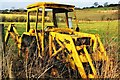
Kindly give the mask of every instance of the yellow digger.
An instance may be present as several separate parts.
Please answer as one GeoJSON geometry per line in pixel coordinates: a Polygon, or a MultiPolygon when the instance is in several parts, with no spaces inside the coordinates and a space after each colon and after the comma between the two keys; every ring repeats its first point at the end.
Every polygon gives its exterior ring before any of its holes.
{"type": "Polygon", "coordinates": [[[66,62],[68,62],[72,70],[76,70],[82,78],[97,78],[97,74],[96,69],[93,63],[95,61],[104,61],[108,60],[108,57],[99,36],[97,35],[80,32],[78,25],[78,23],[74,9],[75,6],[72,5],[60,4],[49,2],[38,2],[27,6],[27,14],[26,31],[21,35],[19,35],[16,29],[14,24],[11,24],[8,28],[6,33],[5,40],[6,46],[7,44],[10,36],[11,36],[17,45],[18,49],[18,54],[19,56],[23,54],[24,52],[26,55],[26,59],[29,59],[28,55],[30,55],[32,51],[33,53],[36,51],[37,51],[37,55],[43,60],[46,55],[48,56],[48,60],[52,58],[54,58],[57,60],[59,60],[64,59],[63,63],[66,62]],[[54,25],[47,25],[45,19],[45,15],[46,11],[51,11],[53,20],[52,23],[54,25]],[[35,22],[35,26],[31,26],[30,18],[33,13],[34,12],[36,18],[35,22]],[[58,19],[59,17],[58,13],[62,13],[64,16],[65,22],[59,24],[58,19]],[[86,72],[84,65],[86,63],[88,63],[90,71],[90,73],[86,72]],[[38,18],[39,20],[39,15],[43,16],[41,17],[42,19],[41,24],[37,24],[39,23],[38,18]],[[74,15],[74,17],[69,16],[69,12],[70,14],[72,12],[74,15]],[[76,25],[70,25],[72,24],[71,21],[74,21],[76,25]],[[65,24],[65,25],[62,24],[66,23],[65,24]]]}

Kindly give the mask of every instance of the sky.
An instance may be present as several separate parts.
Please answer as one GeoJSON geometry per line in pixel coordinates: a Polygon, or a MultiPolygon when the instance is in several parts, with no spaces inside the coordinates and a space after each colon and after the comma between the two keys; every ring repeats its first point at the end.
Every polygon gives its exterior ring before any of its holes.
{"type": "Polygon", "coordinates": [[[106,2],[108,2],[108,4],[117,4],[120,0],[0,0],[0,9],[12,9],[13,7],[16,8],[22,8],[26,9],[26,6],[33,3],[38,2],[51,2],[60,3],[67,4],[76,5],[74,6],[82,8],[85,7],[89,7],[93,6],[94,2],[98,2],[99,5],[102,5],[106,2]]]}

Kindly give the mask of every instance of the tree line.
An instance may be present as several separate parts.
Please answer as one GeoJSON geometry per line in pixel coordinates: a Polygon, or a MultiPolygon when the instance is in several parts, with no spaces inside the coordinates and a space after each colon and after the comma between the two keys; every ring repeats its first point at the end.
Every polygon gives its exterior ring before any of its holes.
{"type": "MultiPolygon", "coordinates": [[[[90,7],[86,7],[80,8],[78,7],[74,8],[78,10],[83,9],[95,8],[108,7],[118,7],[120,4],[110,4],[107,2],[106,2],[102,5],[101,6],[98,2],[94,2],[93,4],[94,5],[90,7]]],[[[4,13],[2,14],[6,13],[5,14],[9,13],[7,14],[12,13],[16,13],[14,12],[19,13],[27,12],[27,10],[23,8],[16,9],[15,7],[11,7],[11,9],[0,10],[0,13],[4,13]]]]}
{"type": "Polygon", "coordinates": [[[108,2],[106,2],[102,5],[101,5],[97,2],[96,2],[92,5],[94,6],[89,7],[85,7],[81,8],[77,7],[75,9],[79,10],[83,9],[96,8],[109,7],[119,7],[120,5],[120,4],[108,4],[108,2]]]}

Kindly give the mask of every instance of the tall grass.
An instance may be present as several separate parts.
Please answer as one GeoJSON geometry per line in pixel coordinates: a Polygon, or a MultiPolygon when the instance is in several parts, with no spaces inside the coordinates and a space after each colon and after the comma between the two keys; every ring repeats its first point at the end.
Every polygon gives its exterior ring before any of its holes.
{"type": "Polygon", "coordinates": [[[119,53],[120,45],[119,47],[118,34],[118,27],[114,27],[114,30],[111,24],[110,26],[111,22],[110,20],[108,24],[106,27],[106,32],[104,34],[104,41],[103,39],[105,49],[108,56],[109,57],[108,62],[108,63],[103,61],[102,63],[102,67],[100,64],[99,62],[97,65],[97,71],[100,79],[101,78],[119,78],[120,74],[120,67],[119,69],[120,62],[118,61],[120,61],[119,56],[120,54],[119,53]],[[101,66],[101,71],[99,71],[100,67],[101,66]],[[115,33],[114,34],[114,35],[111,34],[115,33]],[[98,66],[99,64],[99,68],[98,66]]]}
{"type": "Polygon", "coordinates": [[[120,70],[119,72],[120,68],[119,69],[120,61],[119,63],[120,60],[118,56],[120,55],[118,51],[119,49],[118,42],[117,42],[113,40],[107,40],[106,44],[104,44],[105,46],[106,51],[109,58],[108,57],[108,62],[101,61],[103,62],[99,63],[96,63],[96,67],[98,76],[98,78],[119,78],[120,74],[120,70]],[[109,42],[111,43],[108,43],[109,42]]]}
{"type": "MultiPolygon", "coordinates": [[[[32,57],[28,57],[30,58],[26,61],[25,57],[25,53],[21,53],[23,54],[23,57],[18,57],[16,47],[15,47],[16,45],[15,44],[11,45],[8,45],[8,47],[6,47],[6,53],[4,57],[4,63],[3,65],[4,69],[4,73],[3,77],[6,78],[10,77],[21,78],[80,78],[78,77],[78,73],[77,71],[73,71],[74,75],[70,75],[72,74],[71,70],[72,71],[68,63],[62,63],[53,59],[47,60],[49,59],[47,55],[46,57],[45,55],[44,60],[43,60],[37,57],[37,56],[36,52],[32,54],[32,57]],[[57,70],[61,69],[59,70],[61,71],[56,71],[56,68],[57,68],[57,70]],[[50,72],[53,71],[53,73],[50,72]],[[66,66],[67,64],[67,68],[66,66]],[[54,67],[55,65],[56,67],[54,67]]],[[[97,62],[95,63],[95,67],[97,71],[97,78],[119,78],[120,74],[120,67],[119,69],[120,61],[119,57],[118,59],[119,53],[118,51],[119,47],[118,42],[116,42],[116,40],[117,38],[112,39],[112,40],[106,37],[105,40],[105,47],[107,54],[109,58],[109,59],[108,63],[104,62],[97,62]]]]}
{"type": "MultiPolygon", "coordinates": [[[[5,57],[4,58],[4,63],[3,65],[4,69],[4,73],[3,77],[6,78],[10,77],[11,78],[40,78],[64,78],[62,77],[66,78],[78,78],[78,72],[77,75],[75,71],[74,70],[74,75],[71,75],[70,68],[69,66],[66,68],[64,63],[58,62],[60,61],[56,61],[53,59],[49,60],[49,63],[47,63],[47,58],[46,56],[46,61],[42,61],[41,59],[36,57],[36,53],[34,53],[34,54],[26,63],[25,57],[24,59],[19,57],[18,56],[16,53],[15,45],[11,45],[13,46],[9,46],[9,48],[7,48],[5,57]],[[56,72],[57,74],[55,76],[51,74],[55,74],[50,72],[55,65],[59,70],[60,65],[62,65],[61,70],[63,72],[56,72]],[[66,73],[66,71],[68,76],[66,76],[64,77],[62,74],[66,73]]],[[[118,43],[114,43],[114,44],[106,46],[107,50],[107,54],[109,57],[109,63],[103,62],[97,62],[95,63],[97,72],[98,78],[119,78],[120,74],[120,69],[119,67],[120,63],[118,57],[119,53],[118,55],[118,49],[116,45],[118,43]]],[[[24,53],[23,54],[24,56],[24,53]]]]}

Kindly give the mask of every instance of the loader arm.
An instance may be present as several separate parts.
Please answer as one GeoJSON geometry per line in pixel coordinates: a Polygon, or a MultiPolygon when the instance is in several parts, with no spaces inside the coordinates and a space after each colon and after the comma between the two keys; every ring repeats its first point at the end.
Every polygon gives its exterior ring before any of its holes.
{"type": "MultiPolygon", "coordinates": [[[[88,46],[89,46],[91,45],[87,45],[83,44],[85,45],[76,46],[74,41],[73,38],[74,38],[73,35],[63,34],[56,32],[50,32],[49,39],[49,53],[50,57],[54,57],[59,55],[60,53],[61,55],[63,50],[65,55],[66,54],[66,50],[68,51],[67,54],[68,52],[67,56],[64,56],[65,59],[66,57],[66,62],[70,62],[70,64],[72,68],[72,69],[76,70],[75,66],[76,66],[78,71],[82,78],[94,78],[98,75],[97,74],[94,64],[93,66],[93,61],[107,60],[105,59],[106,57],[106,53],[102,44],[99,38],[100,37],[96,37],[94,40],[93,37],[95,35],[89,34],[90,35],[86,34],[85,34],[82,36],[81,37],[89,37],[91,38],[90,42],[92,43],[90,44],[94,44],[91,46],[95,48],[91,48],[93,52],[91,53],[89,52],[88,50],[88,46]],[[90,74],[87,74],[83,65],[83,63],[86,63],[84,62],[88,62],[92,71],[90,74]],[[99,49],[98,51],[97,48],[98,46],[95,45],[99,44],[100,51],[99,49]],[[78,46],[80,51],[81,49],[81,51],[80,53],[77,49],[78,46]],[[97,41],[95,42],[91,42],[91,40],[97,41]],[[56,47],[56,45],[59,45],[59,47],[56,47]],[[92,54],[93,55],[94,55],[94,56],[92,56],[90,55],[92,54]],[[95,53],[96,51],[97,50],[97,53],[95,53]],[[96,55],[95,55],[94,54],[98,54],[96,55]]],[[[77,36],[78,35],[77,37],[80,37],[76,32],[77,36]]]]}

